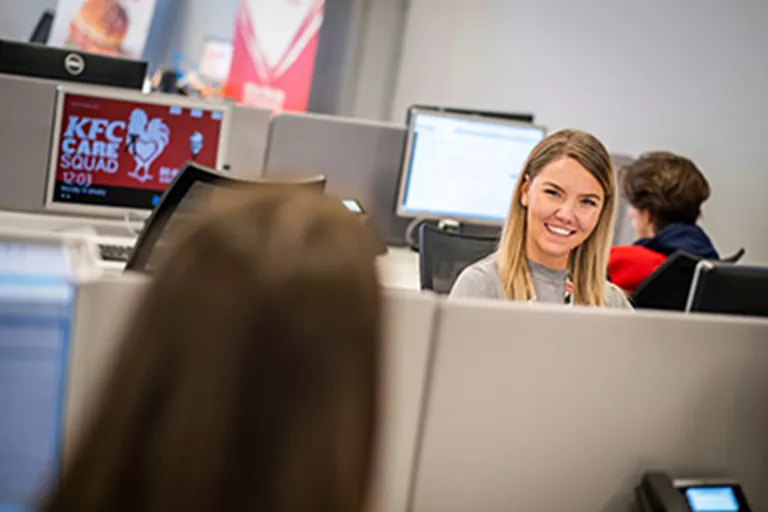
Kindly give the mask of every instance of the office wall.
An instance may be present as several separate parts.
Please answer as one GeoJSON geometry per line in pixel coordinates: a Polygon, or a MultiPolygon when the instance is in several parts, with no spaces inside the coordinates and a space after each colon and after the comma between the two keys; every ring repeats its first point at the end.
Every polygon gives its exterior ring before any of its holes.
{"type": "MultiPolygon", "coordinates": [[[[348,115],[374,119],[387,120],[392,102],[402,48],[403,30],[405,24],[408,0],[366,0],[365,5],[365,13],[362,23],[362,34],[359,49],[359,61],[355,69],[355,89],[354,100],[348,115]]],[[[399,122],[404,119],[401,117],[394,119],[399,122]]]]}
{"type": "Polygon", "coordinates": [[[4,39],[21,40],[28,40],[41,14],[47,9],[55,9],[58,0],[0,0],[0,38],[4,39]]]}
{"type": "Polygon", "coordinates": [[[326,0],[324,24],[321,33],[309,107],[309,111],[351,117],[360,117],[385,121],[389,115],[399,59],[405,15],[406,0],[326,0]]]}
{"type": "Polygon", "coordinates": [[[391,119],[401,119],[407,104],[422,102],[536,112],[538,121],[550,128],[577,127],[594,132],[616,153],[637,154],[650,149],[670,149],[692,157],[700,166],[713,187],[713,194],[706,206],[704,223],[721,251],[727,253],[746,245],[748,261],[768,263],[768,238],[765,234],[765,220],[768,216],[768,175],[764,163],[764,120],[768,118],[768,29],[768,2],[703,0],[689,2],[682,0],[597,0],[577,2],[570,0],[411,0],[391,119]]]}
{"type": "MultiPolygon", "coordinates": [[[[387,119],[390,110],[405,16],[405,0],[326,0],[326,14],[318,52],[315,76],[309,110],[323,113],[379,119],[387,119]]],[[[185,66],[197,66],[204,40],[209,37],[232,40],[236,10],[240,0],[157,0],[156,9],[144,55],[152,69],[160,65],[172,65],[174,54],[181,53],[185,66]]],[[[55,9],[58,0],[0,0],[0,38],[27,40],[40,14],[46,9],[55,9]]]]}
{"type": "MultiPolygon", "coordinates": [[[[177,52],[181,53],[189,65],[196,65],[202,50],[203,41],[208,37],[215,37],[230,40],[234,29],[235,13],[239,0],[157,0],[156,11],[145,52],[145,56],[153,66],[171,64],[173,54],[177,52]]],[[[0,38],[20,40],[28,40],[39,17],[45,9],[56,9],[58,0],[0,0],[0,38]]]]}
{"type": "Polygon", "coordinates": [[[231,40],[233,35],[236,10],[240,0],[158,0],[156,17],[147,46],[146,57],[153,65],[171,65],[174,53],[181,53],[185,65],[196,68],[202,51],[203,42],[210,37],[231,40]]]}

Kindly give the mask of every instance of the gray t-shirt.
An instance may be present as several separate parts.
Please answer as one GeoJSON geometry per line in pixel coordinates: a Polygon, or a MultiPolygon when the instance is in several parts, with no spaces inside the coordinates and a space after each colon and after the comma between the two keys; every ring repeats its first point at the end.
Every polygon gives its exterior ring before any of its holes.
{"type": "MultiPolygon", "coordinates": [[[[464,269],[455,282],[450,293],[450,298],[480,298],[503,299],[503,293],[498,271],[496,255],[494,254],[464,269]]],[[[567,276],[567,271],[550,269],[528,260],[528,264],[532,279],[537,301],[542,302],[560,304],[564,303],[567,276]]],[[[631,309],[631,306],[623,292],[616,286],[606,281],[605,288],[605,307],[631,309]]]]}

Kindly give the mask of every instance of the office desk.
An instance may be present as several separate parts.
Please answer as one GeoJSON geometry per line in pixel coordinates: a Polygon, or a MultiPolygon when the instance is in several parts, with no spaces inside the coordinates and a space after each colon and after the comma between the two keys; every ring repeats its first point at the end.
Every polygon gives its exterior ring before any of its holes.
{"type": "MultiPolygon", "coordinates": [[[[382,287],[386,289],[420,291],[420,284],[418,254],[408,249],[390,247],[387,253],[378,257],[376,263],[382,287]]],[[[122,272],[124,264],[120,263],[102,261],[102,269],[105,274],[118,274],[122,272]]],[[[119,240],[104,239],[107,243],[119,243],[119,240]]]]}
{"type": "MultiPolygon", "coordinates": [[[[0,211],[0,228],[10,228],[26,231],[69,232],[79,232],[91,236],[95,243],[122,245],[129,245],[135,243],[137,233],[142,227],[141,221],[128,223],[122,219],[96,219],[81,217],[24,213],[0,211]]],[[[402,247],[389,247],[387,253],[377,258],[377,265],[382,286],[389,289],[410,290],[420,290],[418,253],[402,247]]],[[[102,261],[102,270],[107,274],[121,273],[124,267],[122,263],[102,261]]]]}
{"type": "MultiPolygon", "coordinates": [[[[382,287],[386,289],[420,291],[420,284],[418,254],[408,249],[390,247],[387,253],[378,257],[376,263],[382,287]]],[[[125,264],[113,262],[102,262],[102,270],[107,274],[121,273],[125,264]]]]}
{"type": "MultiPolygon", "coordinates": [[[[387,253],[378,257],[376,263],[382,287],[387,289],[420,291],[420,286],[418,254],[408,249],[390,247],[387,253]]],[[[115,262],[102,262],[102,270],[107,274],[112,274],[121,273],[123,268],[124,264],[115,262]]],[[[112,242],[110,239],[106,242],[112,242]]]]}

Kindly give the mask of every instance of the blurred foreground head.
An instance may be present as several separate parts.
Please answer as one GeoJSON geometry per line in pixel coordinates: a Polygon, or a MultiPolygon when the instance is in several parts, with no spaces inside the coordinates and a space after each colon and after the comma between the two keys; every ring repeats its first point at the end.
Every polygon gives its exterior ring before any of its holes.
{"type": "Polygon", "coordinates": [[[360,512],[364,503],[372,451],[378,382],[380,299],[374,267],[374,253],[365,227],[336,200],[299,192],[281,192],[256,199],[208,218],[182,240],[157,277],[137,313],[93,421],[44,509],[52,511],[203,511],[220,510],[311,511],[326,510],[360,512]]]}

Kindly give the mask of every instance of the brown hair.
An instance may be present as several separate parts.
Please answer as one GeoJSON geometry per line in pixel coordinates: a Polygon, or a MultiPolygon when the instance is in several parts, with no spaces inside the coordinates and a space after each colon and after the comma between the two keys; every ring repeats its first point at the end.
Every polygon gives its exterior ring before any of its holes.
{"type": "Polygon", "coordinates": [[[363,225],[337,201],[296,192],[282,192],[214,215],[187,236],[160,272],[140,308],[93,420],[45,511],[186,511],[241,510],[359,512],[363,508],[371,458],[377,405],[380,299],[372,248],[363,225]]]}
{"type": "Polygon", "coordinates": [[[636,209],[649,212],[655,230],[660,231],[670,224],[677,222],[692,224],[696,222],[701,214],[701,205],[710,197],[710,187],[705,177],[691,160],[673,153],[660,151],[647,153],[630,165],[621,169],[619,175],[622,196],[636,209]]]}
{"type": "Polygon", "coordinates": [[[616,201],[615,180],[610,156],[601,142],[590,134],[575,130],[562,130],[548,136],[533,149],[524,166],[515,188],[509,213],[500,242],[499,253],[499,273],[505,298],[512,300],[535,300],[535,294],[527,262],[526,242],[527,226],[527,212],[521,201],[523,185],[526,179],[533,180],[544,167],[555,160],[566,157],[572,158],[581,164],[601,185],[605,194],[605,198],[596,227],[587,239],[571,253],[570,270],[573,281],[574,304],[603,306],[605,302],[604,293],[608,254],[612,235],[616,201]]]}

